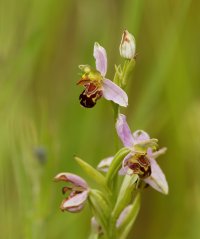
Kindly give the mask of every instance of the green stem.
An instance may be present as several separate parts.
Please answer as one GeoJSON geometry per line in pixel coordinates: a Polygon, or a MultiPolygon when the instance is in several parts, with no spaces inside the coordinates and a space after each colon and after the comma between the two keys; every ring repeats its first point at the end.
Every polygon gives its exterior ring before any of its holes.
{"type": "Polygon", "coordinates": [[[130,149],[125,147],[123,148],[121,148],[115,155],[111,164],[110,165],[109,169],[106,176],[107,185],[112,189],[110,190],[113,190],[112,186],[113,178],[114,178],[116,174],[117,175],[120,168],[121,168],[122,162],[125,157],[130,151],[130,149]]]}
{"type": "MultiPolygon", "coordinates": [[[[114,124],[115,126],[118,116],[119,112],[120,114],[120,109],[119,105],[115,104],[113,104],[114,116],[114,124]]],[[[117,195],[116,194],[118,181],[118,175],[114,175],[116,176],[113,179],[113,196],[117,195]]],[[[116,151],[118,151],[119,147],[119,142],[116,132],[114,132],[114,139],[116,151]]]]}
{"type": "MultiPolygon", "coordinates": [[[[114,124],[115,126],[118,116],[118,115],[120,111],[119,106],[115,104],[113,104],[114,118],[114,124]]],[[[115,131],[114,133],[114,138],[115,148],[117,152],[119,148],[119,141],[115,131]]]]}

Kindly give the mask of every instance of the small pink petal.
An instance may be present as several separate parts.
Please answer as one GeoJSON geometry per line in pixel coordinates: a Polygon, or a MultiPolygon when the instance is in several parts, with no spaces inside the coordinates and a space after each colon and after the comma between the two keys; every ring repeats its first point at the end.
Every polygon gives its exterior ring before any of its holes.
{"type": "Polygon", "coordinates": [[[110,100],[121,106],[126,107],[128,106],[128,97],[125,91],[123,90],[117,85],[113,82],[107,79],[104,79],[103,82],[103,96],[108,100],[110,100]]]}
{"type": "Polygon", "coordinates": [[[124,166],[126,167],[122,167],[118,172],[118,174],[122,176],[130,173],[128,173],[129,169],[128,166],[124,166]]]}
{"type": "Polygon", "coordinates": [[[106,51],[100,44],[96,42],[94,45],[94,50],[93,55],[96,61],[96,69],[100,72],[102,76],[105,76],[107,71],[107,56],[106,51]]]}
{"type": "Polygon", "coordinates": [[[119,175],[123,175],[130,174],[128,175],[132,174],[132,170],[130,170],[128,166],[126,166],[127,161],[133,156],[133,152],[132,152],[128,154],[127,154],[123,160],[122,164],[122,168],[121,168],[118,173],[119,175]]]}
{"type": "Polygon", "coordinates": [[[107,172],[114,157],[112,156],[107,158],[106,158],[100,161],[100,162],[97,167],[98,170],[105,172],[107,172]]]}
{"type": "Polygon", "coordinates": [[[168,194],[168,184],[166,180],[165,176],[161,169],[157,163],[153,158],[150,158],[151,168],[151,172],[152,170],[151,176],[145,179],[144,180],[144,181],[156,190],[164,194],[168,194]]]}
{"type": "Polygon", "coordinates": [[[79,186],[85,189],[89,188],[88,187],[88,186],[85,180],[78,176],[74,174],[70,173],[63,173],[65,172],[57,174],[55,178],[53,179],[56,181],[62,181],[69,182],[77,186],[79,186]]]}
{"type": "MultiPolygon", "coordinates": [[[[64,210],[66,210],[73,213],[79,212],[83,209],[84,205],[85,204],[82,204],[78,206],[65,209],[64,210]]],[[[63,209],[62,209],[62,210],[63,210],[63,209]]]]}
{"type": "Polygon", "coordinates": [[[68,198],[64,200],[63,201],[61,205],[61,209],[64,210],[68,210],[73,209],[71,210],[75,209],[75,208],[80,210],[83,206],[83,205],[87,199],[88,195],[88,191],[84,191],[70,198],[68,198]]]}
{"type": "Polygon", "coordinates": [[[131,132],[126,120],[126,116],[122,114],[119,114],[118,117],[116,124],[116,128],[117,132],[118,135],[125,147],[129,147],[133,146],[134,142],[134,140],[131,132]]]}
{"type": "Polygon", "coordinates": [[[146,131],[140,130],[138,130],[133,133],[133,137],[136,143],[140,143],[138,142],[149,140],[150,138],[148,134],[149,133],[144,132],[146,131]]]}
{"type": "Polygon", "coordinates": [[[123,160],[122,165],[124,167],[126,167],[126,164],[129,159],[133,157],[134,153],[135,152],[129,152],[131,153],[127,154],[123,160]]]}

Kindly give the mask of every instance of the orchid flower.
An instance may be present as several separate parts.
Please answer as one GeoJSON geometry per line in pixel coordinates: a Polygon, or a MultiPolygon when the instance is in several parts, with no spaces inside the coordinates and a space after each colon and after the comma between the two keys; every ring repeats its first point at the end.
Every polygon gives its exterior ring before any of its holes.
{"type": "Polygon", "coordinates": [[[80,102],[81,105],[87,108],[92,108],[96,103],[98,99],[99,99],[103,96],[105,99],[110,100],[117,104],[121,106],[126,107],[128,106],[128,97],[124,90],[123,91],[120,87],[110,80],[105,78],[105,77],[107,70],[107,57],[106,50],[101,46],[97,43],[95,43],[94,46],[94,50],[93,55],[95,59],[96,63],[96,69],[94,69],[88,65],[80,65],[79,67],[83,72],[81,79],[77,84],[79,85],[83,85],[85,89],[84,90],[81,94],[79,98],[80,102]]]}
{"type": "MultiPolygon", "coordinates": [[[[146,183],[161,193],[168,194],[168,185],[164,174],[155,159],[160,155],[165,153],[166,148],[161,148],[160,150],[156,150],[157,144],[157,139],[150,139],[149,135],[145,132],[141,130],[137,130],[132,134],[130,129],[126,121],[125,115],[119,113],[118,119],[116,124],[116,128],[118,135],[122,142],[124,146],[130,148],[131,152],[125,157],[122,164],[122,168],[120,169],[119,174],[136,174],[146,183]]],[[[108,168],[112,161],[113,157],[109,157],[101,161],[97,168],[105,172],[108,168]]]]}
{"type": "Polygon", "coordinates": [[[78,176],[74,174],[70,173],[60,173],[54,178],[56,182],[57,181],[63,181],[72,184],[72,186],[66,186],[62,188],[62,193],[64,194],[68,192],[70,192],[69,193],[68,197],[63,200],[60,207],[62,211],[77,212],[81,211],[83,208],[88,196],[89,190],[89,188],[85,180],[78,176]]]}

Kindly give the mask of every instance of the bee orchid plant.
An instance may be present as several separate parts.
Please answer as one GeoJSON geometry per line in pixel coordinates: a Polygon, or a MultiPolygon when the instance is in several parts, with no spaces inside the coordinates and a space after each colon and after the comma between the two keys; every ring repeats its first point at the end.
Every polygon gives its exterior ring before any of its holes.
{"type": "Polygon", "coordinates": [[[165,153],[166,148],[158,148],[158,139],[152,138],[147,133],[142,130],[138,130],[132,133],[127,123],[126,116],[120,113],[120,107],[128,107],[128,96],[124,89],[135,65],[135,48],[136,50],[135,40],[132,34],[125,30],[123,33],[119,49],[120,55],[125,59],[124,65],[115,66],[115,74],[112,81],[106,78],[107,66],[107,57],[106,50],[99,44],[95,42],[93,54],[95,61],[95,67],[88,65],[80,65],[79,67],[82,72],[81,78],[77,84],[83,86],[84,89],[79,98],[81,105],[86,108],[91,108],[95,106],[97,101],[102,98],[113,102],[114,115],[116,124],[116,132],[122,142],[123,147],[117,151],[115,155],[104,159],[98,164],[97,168],[93,167],[86,162],[75,156],[76,161],[91,180],[96,182],[97,188],[91,188],[89,183],[79,176],[68,172],[60,173],[55,176],[55,182],[63,181],[67,184],[62,189],[62,193],[67,195],[62,202],[60,207],[62,211],[66,211],[72,213],[77,213],[82,210],[87,202],[90,206],[93,216],[91,219],[91,232],[89,236],[90,239],[126,239],[137,217],[140,207],[141,192],[149,185],[156,190],[164,194],[168,194],[168,185],[164,174],[156,161],[157,157],[165,153]],[[119,176],[122,180],[117,180],[119,176]]]}

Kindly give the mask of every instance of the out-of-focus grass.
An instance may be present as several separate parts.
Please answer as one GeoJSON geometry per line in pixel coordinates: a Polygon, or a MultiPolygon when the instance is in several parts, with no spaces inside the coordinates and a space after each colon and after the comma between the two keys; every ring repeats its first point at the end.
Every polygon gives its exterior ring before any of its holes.
{"type": "Polygon", "coordinates": [[[98,1],[86,0],[66,1],[40,0],[26,1],[2,0],[0,4],[0,115],[0,184],[1,238],[49,238],[88,238],[90,212],[86,209],[79,214],[60,213],[59,208],[62,196],[60,192],[61,185],[54,184],[52,179],[55,174],[62,171],[73,171],[84,176],[73,160],[73,155],[77,154],[95,166],[100,159],[114,153],[114,143],[111,144],[115,132],[109,103],[101,100],[93,110],[87,110],[79,107],[78,96],[82,89],[74,85],[79,78],[77,65],[84,63],[94,64],[92,53],[94,41],[99,41],[107,50],[109,58],[108,78],[112,76],[114,69],[114,63],[120,62],[118,48],[122,30],[126,28],[136,36],[138,56],[136,68],[129,86],[129,109],[123,111],[128,114],[128,120],[133,129],[143,128],[153,136],[160,138],[160,145],[168,147],[168,153],[159,160],[166,174],[170,187],[170,195],[165,198],[152,190],[146,190],[143,196],[142,210],[130,238],[148,238],[183,239],[199,237],[200,209],[199,205],[200,193],[199,159],[200,155],[199,144],[200,127],[199,68],[200,57],[199,50],[199,2],[190,0],[178,1],[139,0],[131,1],[98,1]]]}

